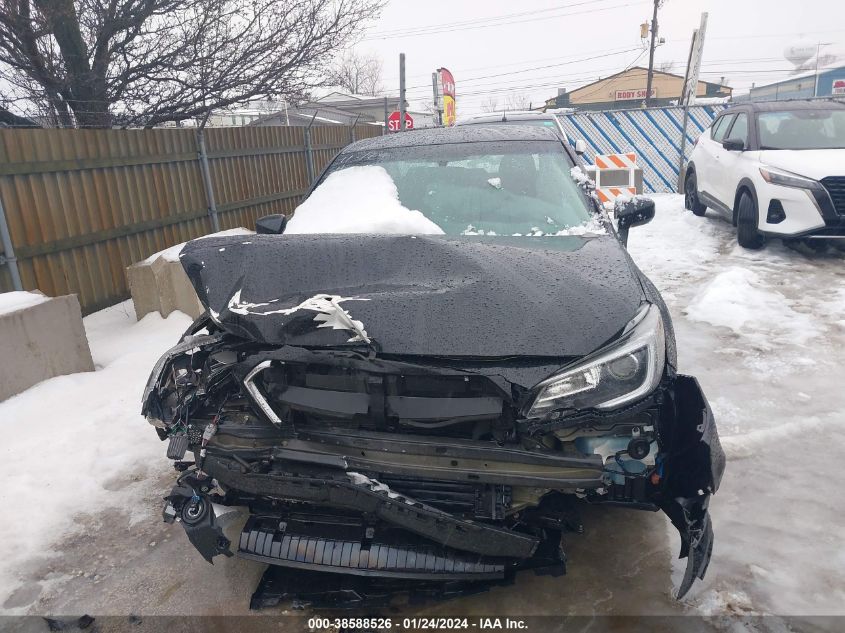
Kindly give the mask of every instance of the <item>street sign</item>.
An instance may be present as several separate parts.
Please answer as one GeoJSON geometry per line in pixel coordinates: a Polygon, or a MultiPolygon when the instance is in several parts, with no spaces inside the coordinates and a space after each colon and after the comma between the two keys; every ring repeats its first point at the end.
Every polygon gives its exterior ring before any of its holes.
{"type": "MultiPolygon", "coordinates": [[[[397,132],[401,131],[400,120],[400,111],[393,111],[388,117],[387,123],[389,132],[397,132]]],[[[413,118],[406,111],[405,116],[405,126],[406,130],[413,129],[414,125],[413,118]]]]}
{"type": "Polygon", "coordinates": [[[698,80],[703,52],[703,48],[708,16],[708,12],[701,13],[701,20],[699,28],[695,33],[687,69],[687,79],[684,87],[680,105],[688,106],[694,105],[697,93],[698,84],[698,80]]]}

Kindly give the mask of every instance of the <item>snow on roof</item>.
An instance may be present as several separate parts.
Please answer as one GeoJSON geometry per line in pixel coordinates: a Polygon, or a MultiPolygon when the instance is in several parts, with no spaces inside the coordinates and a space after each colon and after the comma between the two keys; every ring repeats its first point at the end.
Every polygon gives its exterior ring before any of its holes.
{"type": "Polygon", "coordinates": [[[285,230],[285,234],[324,233],[423,234],[444,234],[443,230],[419,211],[406,208],[400,202],[396,185],[385,169],[379,166],[354,166],[332,173],[296,210],[285,230]]]}
{"type": "Polygon", "coordinates": [[[0,293],[0,315],[7,314],[34,306],[49,300],[48,297],[39,292],[21,291],[10,291],[12,292],[0,293]]]}
{"type": "MultiPolygon", "coordinates": [[[[187,242],[182,242],[161,251],[154,253],[140,263],[143,264],[148,264],[159,258],[169,262],[175,262],[179,261],[179,254],[187,242]]],[[[254,232],[243,227],[238,227],[198,237],[197,239],[202,239],[210,237],[215,237],[241,235],[254,234],[254,232]]]]}

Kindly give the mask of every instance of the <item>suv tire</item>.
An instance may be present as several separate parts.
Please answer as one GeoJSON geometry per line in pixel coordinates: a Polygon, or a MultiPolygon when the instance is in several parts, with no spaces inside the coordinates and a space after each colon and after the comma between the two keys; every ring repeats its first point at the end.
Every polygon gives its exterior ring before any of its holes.
{"type": "Polygon", "coordinates": [[[684,184],[685,207],[695,215],[700,217],[705,215],[707,207],[701,203],[698,196],[696,175],[694,171],[690,171],[686,176],[684,184]]]}
{"type": "Polygon", "coordinates": [[[761,248],[764,244],[765,240],[758,230],[758,217],[757,206],[753,198],[747,191],[743,191],[738,202],[737,213],[737,238],[738,244],[744,248],[753,250],[761,248]]]}

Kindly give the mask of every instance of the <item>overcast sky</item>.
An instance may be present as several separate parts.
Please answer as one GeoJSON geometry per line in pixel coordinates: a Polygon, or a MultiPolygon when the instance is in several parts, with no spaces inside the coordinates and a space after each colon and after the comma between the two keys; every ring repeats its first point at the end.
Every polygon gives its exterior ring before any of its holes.
{"type": "MultiPolygon", "coordinates": [[[[493,97],[502,108],[510,92],[523,93],[536,105],[557,94],[557,86],[570,90],[633,65],[647,66],[649,52],[641,45],[639,24],[651,19],[652,0],[422,0],[391,0],[379,19],[356,46],[357,51],[375,53],[384,61],[384,87],[392,95],[398,92],[398,53],[405,52],[408,96],[414,106],[431,99],[431,72],[442,65],[454,73],[458,92],[457,106],[459,114],[479,111],[483,102],[493,97]]],[[[771,0],[664,0],[658,15],[659,33],[667,42],[656,50],[655,63],[674,62],[673,71],[683,75],[692,33],[699,23],[701,12],[709,12],[701,79],[717,82],[723,75],[737,92],[745,92],[753,81],[760,85],[787,76],[792,64],[783,58],[784,48],[798,41],[831,43],[821,50],[845,55],[845,0],[802,0],[798,2],[771,0]]]]}

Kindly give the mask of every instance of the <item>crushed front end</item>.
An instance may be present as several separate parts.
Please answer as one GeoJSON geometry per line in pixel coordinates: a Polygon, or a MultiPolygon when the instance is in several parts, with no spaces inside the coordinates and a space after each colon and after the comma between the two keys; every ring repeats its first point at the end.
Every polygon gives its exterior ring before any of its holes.
{"type": "MultiPolygon", "coordinates": [[[[248,507],[250,514],[236,548],[240,556],[286,568],[408,580],[485,580],[503,578],[524,567],[554,574],[565,572],[562,532],[579,529],[578,504],[597,503],[665,512],[679,532],[688,563],[679,598],[706,572],[714,538],[706,506],[720,479],[725,462],[711,412],[695,378],[675,374],[665,357],[662,323],[658,309],[647,303],[612,343],[585,357],[562,359],[561,368],[536,385],[519,381],[549,360],[504,358],[482,362],[458,358],[380,354],[350,319],[351,344],[321,348],[290,345],[271,345],[228,332],[206,315],[155,366],[143,399],[143,413],[156,428],[180,474],[164,508],[165,521],[181,521],[191,542],[209,562],[218,554],[231,555],[231,545],[216,522],[212,503],[248,507]]],[[[350,316],[335,303],[336,317],[350,316]]]]}

